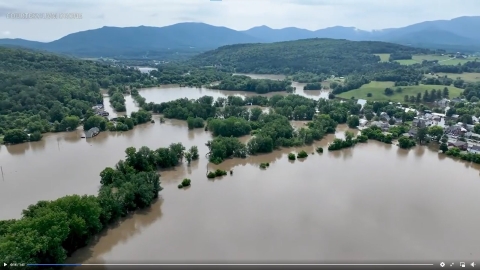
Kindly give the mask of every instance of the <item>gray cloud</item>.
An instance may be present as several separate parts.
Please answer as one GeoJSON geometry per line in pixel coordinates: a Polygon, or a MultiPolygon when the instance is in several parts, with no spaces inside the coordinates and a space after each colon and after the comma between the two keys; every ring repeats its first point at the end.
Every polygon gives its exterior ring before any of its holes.
{"type": "Polygon", "coordinates": [[[121,27],[145,25],[152,26],[163,26],[185,21],[202,22],[219,26],[225,26],[233,29],[242,30],[261,25],[265,25],[275,28],[282,28],[291,26],[313,30],[339,25],[346,26],[352,26],[366,30],[399,27],[427,20],[450,19],[455,17],[476,15],[480,9],[480,0],[463,0],[461,4],[449,5],[443,8],[439,8],[439,2],[432,0],[408,0],[396,1],[374,0],[226,0],[219,2],[204,0],[59,0],[0,0],[0,32],[7,31],[11,33],[9,37],[44,41],[57,39],[69,33],[108,26],[117,26],[121,27]],[[11,20],[5,19],[5,14],[11,12],[75,12],[83,14],[83,20],[65,20],[60,23],[52,21],[33,21],[11,20]]]}

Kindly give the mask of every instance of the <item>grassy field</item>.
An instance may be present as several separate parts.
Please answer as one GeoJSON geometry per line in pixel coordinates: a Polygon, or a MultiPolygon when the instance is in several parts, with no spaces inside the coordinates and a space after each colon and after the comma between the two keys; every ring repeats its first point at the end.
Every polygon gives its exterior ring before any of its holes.
{"type": "MultiPolygon", "coordinates": [[[[455,79],[459,77],[465,81],[468,82],[479,82],[480,80],[480,73],[464,73],[460,74],[450,73],[438,73],[434,74],[437,75],[441,77],[445,76],[445,75],[450,78],[455,79]]],[[[427,74],[424,76],[429,77],[434,77],[431,75],[427,75],[427,74]]]]}
{"type": "Polygon", "coordinates": [[[416,60],[410,59],[407,60],[394,60],[397,62],[401,64],[402,65],[411,65],[420,63],[422,63],[416,60]]]}
{"type": "MultiPolygon", "coordinates": [[[[434,61],[434,60],[438,60],[440,65],[453,65],[462,64],[469,61],[474,61],[475,59],[476,58],[459,59],[453,58],[453,59],[448,55],[413,55],[412,59],[406,60],[394,60],[397,62],[403,65],[410,65],[418,63],[422,63],[423,60],[434,61]]],[[[380,62],[388,62],[389,60],[390,54],[374,54],[381,58],[380,62]]]]}
{"type": "MultiPolygon", "coordinates": [[[[423,94],[425,90],[438,89],[443,89],[443,86],[428,85],[408,86],[402,87],[403,91],[400,93],[395,92],[393,95],[389,96],[385,95],[384,92],[385,88],[389,87],[395,90],[394,82],[381,82],[373,81],[368,84],[364,85],[358,89],[356,89],[337,95],[341,98],[349,99],[353,97],[356,99],[364,99],[374,101],[386,101],[399,102],[404,103],[404,95],[412,96],[416,96],[419,92],[423,94]],[[372,94],[372,97],[367,97],[368,92],[372,94]]],[[[458,97],[463,90],[452,86],[448,86],[450,98],[458,97]]]]}
{"type": "Polygon", "coordinates": [[[381,58],[380,62],[389,62],[389,60],[390,54],[373,54],[379,56],[381,58]]]}
{"type": "Polygon", "coordinates": [[[458,63],[462,64],[469,61],[474,61],[475,59],[476,58],[459,59],[453,58],[455,59],[451,59],[451,57],[447,55],[414,55],[412,60],[416,60],[420,63],[424,60],[432,61],[434,60],[438,60],[440,65],[457,65],[458,63]]]}

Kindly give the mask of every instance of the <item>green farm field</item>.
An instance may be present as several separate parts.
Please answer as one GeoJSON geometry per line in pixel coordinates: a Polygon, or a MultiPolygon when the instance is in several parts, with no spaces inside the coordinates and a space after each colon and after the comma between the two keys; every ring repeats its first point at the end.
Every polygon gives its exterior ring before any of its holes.
{"type": "Polygon", "coordinates": [[[389,62],[389,60],[390,54],[373,54],[379,56],[381,58],[380,62],[389,62]]]}
{"type": "MultiPolygon", "coordinates": [[[[480,80],[480,73],[464,73],[460,74],[452,73],[437,73],[434,75],[439,75],[437,76],[442,77],[446,76],[449,78],[455,79],[459,77],[465,81],[468,82],[479,82],[480,80]]],[[[424,75],[427,77],[434,77],[431,75],[424,75]]]]}
{"type": "Polygon", "coordinates": [[[421,63],[421,60],[420,62],[412,59],[407,59],[409,60],[394,60],[397,62],[401,64],[402,65],[411,65],[421,63]]]}
{"type": "Polygon", "coordinates": [[[450,56],[446,55],[414,55],[412,59],[420,63],[424,60],[432,61],[434,60],[438,60],[440,65],[456,65],[460,63],[461,64],[465,63],[469,61],[473,61],[476,59],[474,58],[461,59],[453,58],[453,60],[450,56]]]}
{"type": "MultiPolygon", "coordinates": [[[[453,58],[453,60],[450,56],[446,55],[414,55],[411,60],[394,60],[397,62],[403,65],[410,65],[418,63],[422,63],[423,60],[431,61],[438,60],[440,65],[453,65],[462,64],[469,61],[474,61],[475,59],[476,58],[459,59],[453,58]]],[[[374,54],[381,58],[381,62],[388,62],[389,60],[390,54],[374,54]]]]}
{"type": "MultiPolygon", "coordinates": [[[[394,89],[398,88],[394,86],[394,82],[381,82],[373,81],[368,84],[361,86],[363,87],[339,94],[338,97],[347,99],[351,99],[352,97],[356,99],[363,99],[373,101],[384,101],[399,102],[403,103],[405,95],[411,96],[415,96],[419,93],[423,94],[425,90],[438,89],[443,89],[445,86],[427,85],[408,86],[400,87],[404,90],[400,93],[394,92],[394,94],[389,96],[385,95],[384,90],[388,87],[394,89]],[[372,97],[367,97],[368,92],[372,94],[372,97]]],[[[448,86],[450,98],[458,97],[462,93],[463,89],[457,88],[452,86],[448,86]]]]}

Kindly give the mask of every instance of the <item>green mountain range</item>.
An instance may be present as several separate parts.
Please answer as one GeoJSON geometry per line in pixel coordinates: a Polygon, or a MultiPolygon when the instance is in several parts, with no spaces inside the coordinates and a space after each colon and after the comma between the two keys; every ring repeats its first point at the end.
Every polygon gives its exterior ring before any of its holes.
{"type": "Polygon", "coordinates": [[[16,46],[44,50],[83,57],[100,57],[149,58],[155,59],[170,58],[175,55],[188,56],[226,45],[248,43],[267,43],[302,39],[319,38],[345,39],[355,41],[383,41],[418,47],[437,49],[445,49],[451,51],[474,52],[480,51],[480,36],[477,29],[480,29],[480,15],[470,17],[461,17],[450,20],[427,21],[400,28],[394,28],[372,31],[366,31],[351,27],[337,26],[313,31],[292,27],[280,29],[273,29],[266,26],[261,26],[242,31],[200,23],[182,23],[161,27],[140,26],[136,27],[105,27],[70,34],[52,42],[39,42],[20,39],[0,39],[0,45],[16,46]]]}

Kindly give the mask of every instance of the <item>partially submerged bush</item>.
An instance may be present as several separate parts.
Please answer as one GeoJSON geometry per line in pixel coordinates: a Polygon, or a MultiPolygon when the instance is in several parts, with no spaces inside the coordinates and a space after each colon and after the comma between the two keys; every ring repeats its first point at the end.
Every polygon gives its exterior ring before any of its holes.
{"type": "Polygon", "coordinates": [[[183,179],[182,183],[181,183],[183,187],[185,187],[190,186],[191,182],[191,180],[186,178],[184,179],[183,179]]]}
{"type": "Polygon", "coordinates": [[[265,168],[269,167],[269,163],[261,163],[260,166],[261,169],[267,169],[265,168]]]}
{"type": "Polygon", "coordinates": [[[291,153],[288,154],[288,159],[293,161],[293,160],[297,159],[296,158],[295,154],[291,153]]]}
{"type": "Polygon", "coordinates": [[[323,153],[323,148],[322,147],[318,147],[316,150],[317,153],[323,153]]]}
{"type": "Polygon", "coordinates": [[[304,158],[308,157],[308,153],[305,151],[304,150],[300,151],[297,155],[297,158],[304,158]]]}
{"type": "Polygon", "coordinates": [[[227,172],[224,170],[218,169],[215,171],[215,175],[218,177],[222,176],[227,175],[227,172]]]}
{"type": "MultiPolygon", "coordinates": [[[[215,172],[211,171],[207,174],[207,178],[211,179],[222,176],[227,175],[227,171],[219,169],[218,168],[215,172]]],[[[231,171],[231,174],[233,174],[233,171],[231,171]]]]}
{"type": "Polygon", "coordinates": [[[187,187],[191,185],[191,180],[186,178],[184,179],[183,179],[182,183],[178,185],[179,190],[180,189],[184,187],[187,187]]]}

